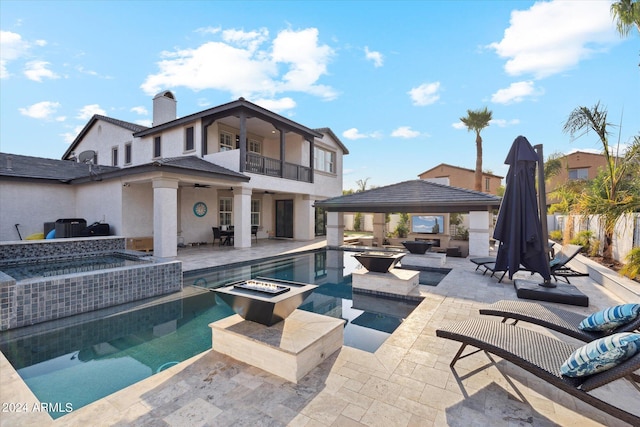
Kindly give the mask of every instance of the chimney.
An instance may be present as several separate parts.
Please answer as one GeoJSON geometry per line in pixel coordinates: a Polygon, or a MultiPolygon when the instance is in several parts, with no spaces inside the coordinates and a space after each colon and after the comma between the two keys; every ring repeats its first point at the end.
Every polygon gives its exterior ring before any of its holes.
{"type": "Polygon", "coordinates": [[[177,119],[177,102],[171,91],[163,91],[155,96],[153,99],[153,121],[152,126],[157,126],[171,121],[177,119]]]}

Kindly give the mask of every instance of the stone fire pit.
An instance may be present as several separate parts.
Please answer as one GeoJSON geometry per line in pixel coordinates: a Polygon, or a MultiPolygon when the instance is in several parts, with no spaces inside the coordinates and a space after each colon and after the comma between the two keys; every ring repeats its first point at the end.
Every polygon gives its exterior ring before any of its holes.
{"type": "Polygon", "coordinates": [[[433,242],[425,241],[403,241],[402,244],[410,253],[415,254],[424,254],[433,246],[433,242]]]}
{"type": "Polygon", "coordinates": [[[310,295],[317,286],[315,285],[272,279],[257,278],[249,280],[238,281],[221,288],[211,289],[239,315],[244,319],[268,326],[274,325],[287,317],[310,295]]]}
{"type": "Polygon", "coordinates": [[[406,253],[373,252],[364,252],[353,255],[368,271],[375,272],[385,273],[395,266],[406,253]]]}

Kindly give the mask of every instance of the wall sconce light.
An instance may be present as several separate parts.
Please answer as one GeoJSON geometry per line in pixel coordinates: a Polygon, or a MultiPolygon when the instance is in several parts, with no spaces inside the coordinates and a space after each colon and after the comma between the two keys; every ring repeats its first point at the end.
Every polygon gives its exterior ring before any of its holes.
{"type": "Polygon", "coordinates": [[[130,187],[130,183],[123,183],[123,187],[130,187]]]}

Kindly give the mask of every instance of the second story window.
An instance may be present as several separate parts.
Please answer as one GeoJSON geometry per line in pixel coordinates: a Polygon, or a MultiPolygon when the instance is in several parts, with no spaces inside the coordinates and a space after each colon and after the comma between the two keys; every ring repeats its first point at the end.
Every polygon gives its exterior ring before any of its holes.
{"type": "Polygon", "coordinates": [[[485,192],[490,192],[490,180],[491,182],[490,178],[485,178],[485,192]]]}
{"type": "Polygon", "coordinates": [[[261,142],[259,141],[253,140],[249,140],[248,143],[248,148],[247,146],[248,152],[249,152],[257,154],[261,154],[262,153],[261,146],[261,142]]]}
{"type": "Polygon", "coordinates": [[[194,150],[195,146],[194,139],[194,127],[187,127],[185,130],[185,151],[190,151],[194,150]]]}
{"type": "Polygon", "coordinates": [[[113,147],[112,150],[112,166],[118,166],[118,147],[113,147]]]}
{"type": "Polygon", "coordinates": [[[332,173],[335,173],[335,153],[318,147],[314,147],[314,154],[315,164],[314,166],[316,170],[332,173]]]}
{"type": "Polygon", "coordinates": [[[220,151],[226,151],[233,150],[234,148],[232,141],[232,135],[228,133],[224,132],[220,132],[220,151]]]}
{"type": "Polygon", "coordinates": [[[578,169],[571,169],[568,171],[568,175],[570,180],[584,180],[588,179],[588,169],[586,168],[580,168],[578,169]]]}
{"type": "Polygon", "coordinates": [[[160,136],[156,136],[154,139],[153,157],[156,158],[161,157],[162,153],[161,152],[161,138],[160,136]]]}
{"type": "Polygon", "coordinates": [[[131,143],[127,143],[124,147],[124,161],[125,165],[127,165],[131,164],[132,160],[132,145],[131,143]]]}

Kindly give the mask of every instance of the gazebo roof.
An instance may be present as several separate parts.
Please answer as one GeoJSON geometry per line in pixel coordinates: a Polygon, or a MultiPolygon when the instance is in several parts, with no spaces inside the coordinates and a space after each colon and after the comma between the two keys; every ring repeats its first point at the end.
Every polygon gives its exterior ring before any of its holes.
{"type": "Polygon", "coordinates": [[[496,196],[471,190],[439,184],[423,180],[412,180],[399,183],[315,202],[315,206],[323,208],[328,211],[347,212],[395,213],[399,212],[416,213],[457,213],[473,211],[485,211],[498,208],[502,199],[496,196]]]}

